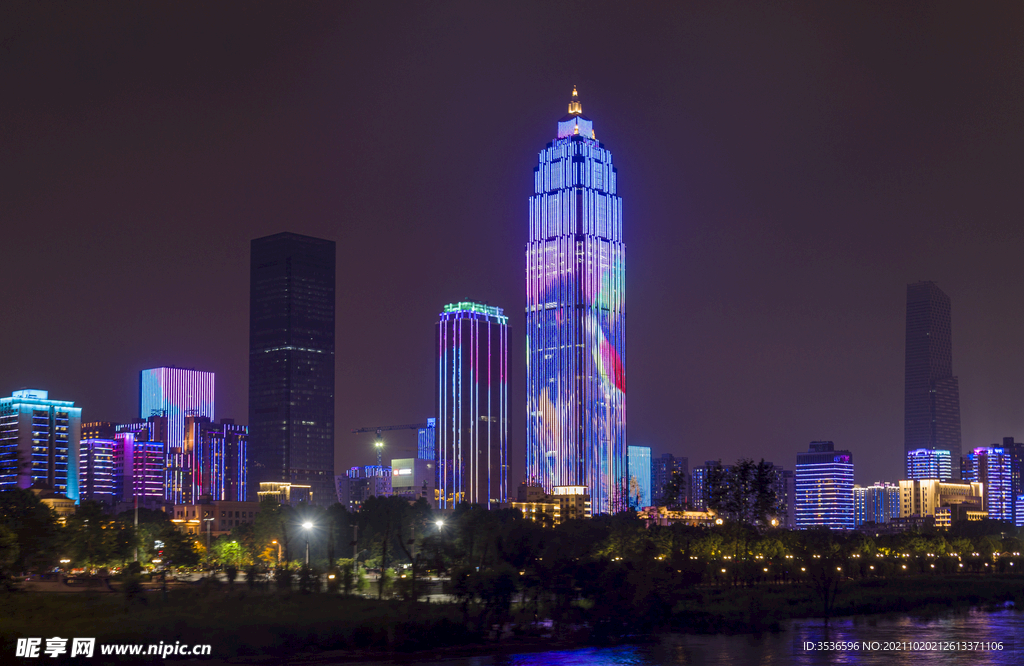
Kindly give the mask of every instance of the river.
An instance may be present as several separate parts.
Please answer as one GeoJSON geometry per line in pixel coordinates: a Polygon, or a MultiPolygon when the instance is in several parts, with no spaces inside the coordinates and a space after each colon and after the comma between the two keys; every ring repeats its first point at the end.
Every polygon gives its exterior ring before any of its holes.
{"type": "Polygon", "coordinates": [[[1006,665],[1024,663],[1024,612],[1012,610],[985,611],[975,610],[924,617],[910,615],[902,617],[868,616],[833,619],[826,628],[822,620],[798,620],[787,622],[780,633],[756,635],[665,635],[658,643],[607,648],[581,648],[569,650],[437,659],[422,658],[360,663],[365,665],[382,663],[422,666],[593,666],[758,665],[763,666],[845,664],[876,664],[890,666],[905,664],[977,664],[1006,665]]]}

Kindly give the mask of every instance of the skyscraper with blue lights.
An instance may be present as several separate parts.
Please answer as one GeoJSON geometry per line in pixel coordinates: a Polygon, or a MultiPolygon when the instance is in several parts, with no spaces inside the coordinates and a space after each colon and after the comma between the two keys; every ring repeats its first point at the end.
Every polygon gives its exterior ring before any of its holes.
{"type": "Polygon", "coordinates": [[[795,522],[797,529],[807,529],[813,527],[826,527],[830,529],[853,529],[855,525],[854,498],[854,469],[851,451],[836,451],[832,441],[810,442],[808,453],[798,453],[795,474],[795,522]]]}
{"type": "Polygon", "coordinates": [[[81,407],[74,407],[74,402],[49,399],[47,390],[23,389],[13,392],[12,397],[0,398],[0,491],[42,484],[56,492],[75,500],[79,499],[78,465],[81,430],[81,407]]]}
{"type": "Polygon", "coordinates": [[[450,508],[460,503],[473,503],[495,508],[508,500],[508,321],[501,308],[469,302],[445,305],[439,318],[436,337],[437,361],[436,389],[438,414],[434,431],[434,457],[438,479],[438,508],[450,508]]]}
{"type": "Polygon", "coordinates": [[[618,512],[628,506],[628,483],[625,396],[625,247],[622,241],[622,209],[611,152],[596,140],[592,121],[582,114],[581,102],[574,87],[568,114],[558,122],[556,138],[541,151],[534,173],[534,193],[529,202],[529,240],[526,251],[527,430],[526,472],[529,483],[540,484],[549,494],[555,486],[587,486],[594,514],[618,512]]]}
{"type": "Polygon", "coordinates": [[[190,416],[214,419],[214,373],[190,368],[160,367],[140,371],[140,419],[145,420],[155,416],[165,416],[167,429],[165,442],[166,472],[164,483],[165,499],[176,504],[193,503],[198,499],[192,491],[196,471],[194,467],[195,453],[190,442],[186,442],[185,433],[186,418],[190,416]]]}

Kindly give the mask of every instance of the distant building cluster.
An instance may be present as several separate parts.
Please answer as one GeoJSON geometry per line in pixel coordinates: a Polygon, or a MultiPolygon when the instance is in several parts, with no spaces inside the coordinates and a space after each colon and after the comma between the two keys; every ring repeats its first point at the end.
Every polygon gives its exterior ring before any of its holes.
{"type": "Polygon", "coordinates": [[[261,502],[340,504],[356,512],[374,497],[397,496],[447,512],[462,503],[519,510],[527,519],[547,523],[633,510],[649,524],[715,525],[731,519],[780,528],[892,531],[923,524],[943,526],[989,518],[1024,526],[1024,445],[1007,436],[1001,443],[962,450],[959,382],[953,371],[951,300],[933,281],[907,285],[903,477],[862,487],[854,483],[854,453],[827,440],[811,441],[790,469],[770,462],[708,460],[691,466],[688,457],[626,442],[626,301],[622,205],[612,153],[598,139],[574,87],[566,115],[556,122],[556,137],[539,152],[530,196],[525,254],[525,356],[522,366],[509,366],[510,324],[503,308],[467,299],[443,305],[434,321],[433,412],[423,423],[358,429],[376,433],[377,465],[355,466],[335,476],[336,242],[287,232],[251,240],[248,426],[216,416],[214,372],[168,365],[140,370],[138,413],[124,420],[82,420],[82,408],[71,401],[51,399],[46,390],[26,388],[0,399],[0,489],[30,488],[64,514],[83,501],[99,502],[114,511],[142,507],[165,510],[188,533],[214,535],[254,520],[261,502]],[[509,377],[521,371],[526,381],[525,479],[512,497],[509,452],[509,377]],[[416,429],[416,457],[383,459],[382,431],[416,429]]]}

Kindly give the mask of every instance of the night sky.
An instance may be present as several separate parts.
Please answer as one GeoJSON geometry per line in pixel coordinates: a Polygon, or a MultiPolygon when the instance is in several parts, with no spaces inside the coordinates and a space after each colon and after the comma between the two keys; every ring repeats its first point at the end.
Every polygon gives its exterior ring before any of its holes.
{"type": "MultiPolygon", "coordinates": [[[[5,296],[0,325],[0,394],[28,385],[81,405],[84,420],[123,420],[137,415],[139,369],[168,364],[216,371],[218,417],[247,418],[249,241],[286,230],[338,241],[336,469],[373,462],[372,437],[348,434],[353,427],[419,422],[433,413],[433,325],[443,304],[469,298],[504,307],[511,320],[511,479],[520,481],[524,464],[524,254],[533,169],[577,85],[584,110],[617,164],[627,250],[628,443],[688,456],[692,465],[713,458],[763,457],[791,469],[810,440],[829,439],[853,452],[859,484],[902,476],[905,297],[907,283],[934,279],[953,301],[953,369],[960,379],[964,450],[1024,433],[1024,3],[981,3],[504,3],[59,3],[9,2],[0,11],[0,277],[5,296]]],[[[415,432],[389,436],[389,454],[410,455],[415,432]]]]}

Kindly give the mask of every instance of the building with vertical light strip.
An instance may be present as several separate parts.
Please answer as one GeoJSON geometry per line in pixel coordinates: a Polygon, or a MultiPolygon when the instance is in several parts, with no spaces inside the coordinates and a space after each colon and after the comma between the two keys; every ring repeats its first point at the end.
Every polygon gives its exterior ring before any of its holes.
{"type": "Polygon", "coordinates": [[[249,498],[255,498],[261,483],[309,485],[313,504],[327,506],[337,501],[334,480],[335,350],[335,318],[336,242],[292,233],[281,233],[252,240],[250,263],[249,432],[249,498]]]}
{"type": "Polygon", "coordinates": [[[795,523],[797,529],[807,529],[813,527],[826,527],[830,529],[853,529],[855,525],[854,502],[854,469],[852,455],[849,451],[836,451],[832,441],[810,442],[808,453],[798,453],[795,474],[795,523]]]}
{"type": "Polygon", "coordinates": [[[629,493],[629,508],[638,510],[653,505],[652,490],[652,456],[650,447],[636,446],[628,446],[629,493]]]}
{"type": "Polygon", "coordinates": [[[854,496],[854,523],[857,528],[865,523],[883,524],[900,517],[900,488],[899,484],[884,482],[875,482],[877,483],[866,487],[855,485],[853,490],[854,496]]]}
{"type": "Polygon", "coordinates": [[[491,508],[508,501],[508,321],[501,308],[470,302],[447,304],[440,314],[436,330],[437,368],[437,417],[434,437],[438,482],[438,508],[445,509],[463,503],[481,504],[491,508]]]}
{"type": "Polygon", "coordinates": [[[12,397],[0,398],[0,491],[22,488],[27,489],[40,483],[56,493],[77,501],[79,497],[78,461],[81,432],[81,407],[74,407],[74,402],[49,399],[47,390],[23,389],[12,392],[12,397]]]}
{"type": "Polygon", "coordinates": [[[162,504],[166,498],[167,445],[163,442],[146,440],[144,435],[135,432],[124,431],[115,433],[113,451],[113,492],[115,502],[136,502],[140,505],[158,506],[162,504]]]}
{"type": "Polygon", "coordinates": [[[164,486],[167,500],[175,504],[194,503],[196,499],[192,492],[194,451],[185,443],[185,423],[188,416],[215,418],[214,401],[214,373],[189,368],[160,367],[140,371],[140,420],[146,420],[153,416],[165,416],[167,420],[166,453],[166,475],[164,486]]]}
{"type": "Polygon", "coordinates": [[[529,241],[526,251],[527,440],[526,463],[527,482],[542,486],[549,494],[555,486],[586,486],[594,514],[618,512],[628,506],[628,483],[625,396],[625,247],[622,237],[622,209],[611,152],[596,140],[592,121],[583,115],[580,100],[574,87],[568,114],[557,123],[557,138],[541,151],[534,173],[534,193],[529,202],[529,241]]]}
{"type": "Polygon", "coordinates": [[[1014,522],[1014,498],[1012,484],[1012,464],[1011,455],[1002,447],[992,446],[990,447],[977,447],[964,457],[965,482],[980,482],[983,488],[985,509],[990,519],[1014,522]]]}
{"type": "Polygon", "coordinates": [[[115,442],[112,438],[108,439],[91,438],[93,439],[82,439],[79,448],[79,485],[80,501],[93,501],[108,505],[114,503],[113,453],[115,442]]]}
{"type": "Polygon", "coordinates": [[[228,418],[216,423],[205,417],[188,416],[185,423],[185,450],[190,451],[188,463],[192,471],[189,495],[196,500],[230,501],[247,502],[247,459],[248,435],[246,426],[236,424],[228,418]]]}

